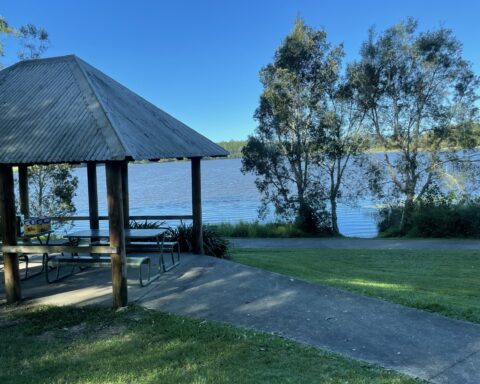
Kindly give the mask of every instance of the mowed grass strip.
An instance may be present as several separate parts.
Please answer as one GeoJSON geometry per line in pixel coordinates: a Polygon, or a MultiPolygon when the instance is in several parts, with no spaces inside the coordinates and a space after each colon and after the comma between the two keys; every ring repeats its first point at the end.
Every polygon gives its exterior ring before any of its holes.
{"type": "Polygon", "coordinates": [[[2,306],[0,313],[0,383],[219,383],[419,383],[420,381],[374,366],[308,347],[273,336],[205,321],[196,320],[145,310],[135,307],[119,312],[97,308],[45,307],[29,308],[2,306]]]}
{"type": "Polygon", "coordinates": [[[231,256],[234,261],[298,278],[313,283],[319,283],[374,297],[380,298],[408,306],[438,313],[455,318],[480,323],[480,251],[376,250],[300,249],[236,249],[231,252],[231,256]]]}

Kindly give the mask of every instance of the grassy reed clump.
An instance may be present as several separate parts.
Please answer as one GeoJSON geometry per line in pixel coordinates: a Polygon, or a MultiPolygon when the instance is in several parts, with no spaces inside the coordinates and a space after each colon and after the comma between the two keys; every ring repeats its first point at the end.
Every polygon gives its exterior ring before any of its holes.
{"type": "Polygon", "coordinates": [[[241,221],[238,223],[225,223],[215,224],[214,227],[219,235],[226,237],[266,238],[264,237],[278,238],[308,237],[312,237],[312,235],[304,232],[293,223],[279,223],[281,222],[272,223],[246,222],[241,221]]]}

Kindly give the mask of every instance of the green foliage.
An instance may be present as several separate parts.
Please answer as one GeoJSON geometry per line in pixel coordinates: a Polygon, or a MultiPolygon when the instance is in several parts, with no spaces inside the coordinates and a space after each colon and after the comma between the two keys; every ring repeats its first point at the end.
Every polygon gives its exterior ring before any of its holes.
{"type": "Polygon", "coordinates": [[[50,44],[48,32],[44,28],[38,27],[30,23],[23,26],[17,29],[9,25],[7,21],[4,17],[0,16],[0,56],[4,56],[4,46],[1,37],[4,36],[12,36],[18,39],[19,47],[18,56],[19,60],[32,59],[39,58],[48,48],[50,44]]]}
{"type": "Polygon", "coordinates": [[[250,223],[242,222],[233,224],[229,223],[214,224],[213,226],[220,235],[226,237],[264,238],[272,237],[273,238],[311,237],[312,235],[303,231],[294,223],[264,223],[254,222],[250,223]]]}
{"type": "Polygon", "coordinates": [[[17,34],[20,39],[20,49],[18,53],[19,60],[34,59],[38,58],[48,49],[49,45],[49,34],[44,28],[38,27],[32,24],[28,24],[24,26],[21,26],[17,33],[17,34]]]}
{"type": "Polygon", "coordinates": [[[164,384],[217,383],[277,383],[281,382],[330,383],[412,384],[420,381],[374,366],[342,357],[267,334],[206,321],[171,315],[130,306],[126,310],[118,311],[92,307],[62,307],[0,306],[0,382],[21,384],[32,383],[87,383],[94,384],[117,383],[160,383],[164,384]]]}
{"type": "MultiPolygon", "coordinates": [[[[216,257],[223,258],[228,255],[229,245],[228,241],[218,234],[214,226],[207,225],[203,225],[203,245],[205,254],[216,257]]],[[[194,244],[193,225],[182,224],[177,227],[169,229],[168,237],[173,240],[179,242],[181,252],[190,252],[193,248],[194,244]]]]}
{"type": "Polygon", "coordinates": [[[193,240],[192,225],[187,225],[182,223],[179,226],[170,228],[167,234],[168,240],[174,241],[178,241],[180,248],[180,252],[191,252],[193,249],[193,240]]]}
{"type": "Polygon", "coordinates": [[[29,187],[30,197],[30,216],[72,216],[76,211],[73,200],[78,186],[78,178],[72,175],[72,165],[62,164],[59,165],[33,166],[28,168],[29,187]]]}
{"type": "Polygon", "coordinates": [[[244,140],[240,140],[238,141],[234,140],[231,140],[227,141],[223,141],[216,143],[225,149],[230,152],[228,158],[241,158],[242,156],[242,151],[245,145],[246,145],[246,141],[244,140]]]}
{"type": "Polygon", "coordinates": [[[11,35],[14,33],[14,29],[9,25],[7,21],[4,17],[0,16],[0,56],[4,56],[4,45],[2,40],[1,37],[11,35]]]}
{"type": "Polygon", "coordinates": [[[401,206],[395,205],[388,205],[390,206],[383,207],[378,210],[376,215],[377,219],[378,237],[395,237],[402,236],[400,230],[400,226],[403,209],[401,206]]]}
{"type": "MultiPolygon", "coordinates": [[[[228,256],[228,241],[222,238],[218,233],[215,227],[208,225],[203,225],[203,243],[205,254],[221,258],[228,256]]],[[[170,241],[178,241],[179,243],[181,252],[191,252],[194,244],[193,227],[192,225],[181,224],[178,226],[169,228],[166,235],[166,239],[170,241]]],[[[145,220],[145,222],[136,222],[135,220],[131,220],[129,225],[130,229],[157,229],[165,226],[165,222],[153,222],[145,220]]]]}
{"type": "Polygon", "coordinates": [[[253,172],[257,177],[256,184],[263,197],[263,211],[270,203],[274,205],[276,214],[283,219],[290,220],[294,218],[303,231],[311,233],[331,232],[330,216],[326,213],[325,190],[320,178],[313,170],[318,141],[322,139],[323,133],[319,123],[324,117],[324,98],[328,90],[337,79],[338,63],[343,54],[341,47],[332,47],[327,41],[325,31],[311,29],[298,18],[293,30],[285,39],[276,52],[273,62],[262,69],[260,73],[263,90],[255,115],[258,125],[254,135],[250,136],[243,150],[242,172],[253,172]]]}
{"type": "Polygon", "coordinates": [[[134,220],[130,220],[129,224],[129,228],[132,229],[158,229],[165,225],[165,221],[161,222],[144,220],[146,221],[142,222],[138,222],[134,220]]]}
{"type": "Polygon", "coordinates": [[[388,29],[378,36],[372,29],[368,39],[362,46],[360,62],[349,65],[349,76],[353,94],[359,107],[365,112],[370,128],[384,148],[384,173],[372,173],[375,178],[382,177],[389,178],[393,186],[389,194],[400,196],[403,208],[400,232],[406,232],[411,223],[415,200],[420,199],[431,185],[445,178],[446,172],[444,164],[460,163],[459,154],[453,151],[441,153],[442,148],[470,148],[475,145],[473,130],[478,111],[477,106],[479,79],[472,70],[472,65],[462,58],[461,44],[450,30],[443,27],[419,34],[417,22],[411,18],[388,29]],[[393,157],[388,151],[396,152],[393,157]]]}
{"type": "Polygon", "coordinates": [[[449,237],[480,237],[480,199],[456,200],[452,195],[448,196],[436,196],[421,200],[416,203],[412,213],[411,225],[406,232],[401,231],[400,222],[401,224],[402,207],[397,206],[381,209],[379,213],[378,226],[381,237],[392,237],[406,235],[412,237],[434,237],[438,238],[449,237]]]}
{"type": "Polygon", "coordinates": [[[480,268],[480,251],[405,250],[339,249],[234,249],[231,253],[232,260],[295,277],[309,282],[332,286],[357,293],[387,300],[403,305],[429,311],[436,312],[455,318],[480,323],[480,280],[477,273],[480,268]]]}
{"type": "Polygon", "coordinates": [[[229,243],[226,239],[222,238],[212,226],[208,225],[203,225],[203,240],[204,250],[207,255],[215,256],[220,258],[228,256],[229,243]]]}

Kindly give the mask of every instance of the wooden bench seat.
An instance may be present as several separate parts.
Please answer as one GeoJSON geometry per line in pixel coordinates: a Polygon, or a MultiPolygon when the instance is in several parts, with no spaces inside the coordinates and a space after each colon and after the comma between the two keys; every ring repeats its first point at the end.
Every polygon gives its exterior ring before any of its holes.
{"type": "MultiPolygon", "coordinates": [[[[58,281],[72,275],[77,267],[81,269],[87,267],[109,267],[111,264],[111,254],[115,254],[119,252],[119,248],[102,245],[77,246],[65,245],[48,245],[26,244],[20,244],[12,246],[2,246],[2,252],[7,253],[14,253],[26,255],[32,255],[37,254],[42,255],[45,259],[45,269],[46,279],[48,283],[58,281]],[[73,268],[66,274],[60,277],[60,271],[62,266],[70,266],[73,268]],[[55,270],[56,272],[56,278],[52,280],[49,275],[55,270]]],[[[127,257],[127,265],[139,267],[139,281],[141,286],[147,285],[160,276],[158,274],[153,277],[150,277],[151,261],[149,256],[137,256],[131,255],[127,257]],[[147,280],[144,280],[142,269],[143,266],[147,266],[148,270],[147,280]]]]}
{"type": "MultiPolygon", "coordinates": [[[[44,272],[45,268],[46,260],[46,254],[37,254],[19,253],[18,258],[19,262],[26,264],[23,270],[23,276],[20,280],[26,280],[33,277],[37,276],[44,272]],[[29,270],[33,258],[38,258],[41,257],[41,269],[32,274],[29,270]]],[[[39,240],[31,239],[25,240],[19,240],[18,245],[43,245],[39,240]]],[[[68,240],[62,239],[50,239],[47,245],[67,245],[69,244],[68,240]]],[[[0,263],[3,263],[3,253],[0,252],[0,263]]],[[[0,248],[2,244],[0,241],[0,248]]],[[[1,268],[4,266],[0,266],[0,270],[1,268]]]]}
{"type": "MultiPolygon", "coordinates": [[[[151,241],[134,241],[126,243],[126,249],[127,253],[159,253],[159,264],[161,267],[163,272],[167,272],[180,263],[180,247],[178,241],[170,241],[158,242],[154,239],[151,241]],[[169,252],[171,257],[171,263],[167,268],[164,258],[164,252],[169,252]],[[176,253],[176,261],[175,258],[174,253],[176,253]]],[[[92,245],[108,246],[110,242],[103,240],[99,240],[92,243],[92,245]]]]}
{"type": "MultiPolygon", "coordinates": [[[[47,282],[51,283],[52,282],[57,281],[65,277],[60,277],[59,274],[61,266],[72,266],[73,270],[77,265],[81,269],[84,267],[111,267],[111,256],[93,255],[69,255],[59,254],[57,255],[53,255],[48,257],[46,266],[47,270],[47,282]],[[50,281],[49,276],[48,276],[51,269],[57,269],[57,276],[55,280],[50,281]]],[[[151,276],[151,260],[149,256],[127,256],[126,262],[127,266],[130,266],[139,268],[139,284],[143,287],[149,284],[160,276],[159,275],[151,276]],[[143,275],[143,266],[147,266],[147,272],[146,281],[143,275]]]]}
{"type": "Polygon", "coordinates": [[[153,242],[139,241],[137,242],[130,242],[126,244],[126,248],[127,252],[144,253],[156,252],[160,252],[160,264],[164,272],[166,272],[179,264],[180,260],[180,249],[178,241],[173,241],[153,242]],[[164,258],[164,252],[170,252],[171,258],[171,265],[167,268],[164,258]],[[175,246],[177,249],[177,257],[175,262],[175,256],[174,256],[175,246]]]}

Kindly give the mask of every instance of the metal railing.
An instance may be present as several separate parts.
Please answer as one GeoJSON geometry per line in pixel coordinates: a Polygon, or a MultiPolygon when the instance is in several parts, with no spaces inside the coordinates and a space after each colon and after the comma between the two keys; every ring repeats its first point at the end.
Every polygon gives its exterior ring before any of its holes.
{"type": "MultiPolygon", "coordinates": [[[[193,215],[134,215],[129,217],[130,220],[152,221],[169,220],[179,220],[183,225],[183,220],[193,220],[193,215]]],[[[89,221],[91,217],[87,216],[78,216],[56,217],[54,216],[49,218],[53,221],[89,221]]],[[[104,221],[108,221],[108,216],[99,216],[99,220],[104,221]]]]}

